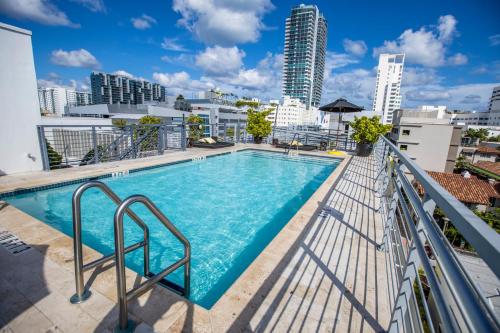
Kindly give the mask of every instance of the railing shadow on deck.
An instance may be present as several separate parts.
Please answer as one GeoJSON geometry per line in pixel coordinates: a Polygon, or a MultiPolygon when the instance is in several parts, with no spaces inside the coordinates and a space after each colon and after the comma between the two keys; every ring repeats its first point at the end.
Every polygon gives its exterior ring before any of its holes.
{"type": "MultiPolygon", "coordinates": [[[[241,329],[241,323],[248,323],[244,329],[252,331],[276,331],[278,323],[288,325],[287,331],[301,331],[305,330],[306,321],[314,311],[311,306],[316,305],[322,306],[322,313],[314,313],[317,324],[316,331],[320,331],[321,322],[326,320],[326,303],[333,300],[339,303],[332,309],[337,312],[330,324],[333,332],[337,329],[337,324],[340,320],[340,309],[344,300],[348,302],[350,310],[347,326],[350,331],[355,311],[362,317],[361,328],[366,324],[374,331],[385,331],[379,320],[379,306],[375,304],[375,313],[371,313],[366,307],[367,302],[368,254],[368,245],[366,249],[364,264],[364,274],[365,280],[362,300],[355,297],[359,292],[356,278],[353,285],[347,285],[348,269],[354,265],[354,273],[356,277],[360,268],[360,246],[362,239],[372,245],[372,251],[376,251],[376,242],[365,238],[362,229],[365,228],[367,235],[370,227],[375,231],[375,225],[371,226],[368,223],[373,223],[374,219],[368,222],[363,226],[364,209],[357,203],[340,193],[341,189],[354,191],[360,195],[366,196],[367,192],[363,185],[358,182],[359,186],[352,182],[342,182],[345,175],[358,167],[365,166],[367,162],[362,162],[358,158],[351,160],[330,190],[323,201],[319,202],[318,208],[288,252],[268,277],[244,309],[233,322],[227,331],[236,331],[241,329]],[[301,265],[311,265],[316,265],[314,272],[303,295],[296,312],[291,302],[299,283],[304,277],[305,269],[300,270],[301,265]],[[299,251],[303,252],[297,260],[290,274],[286,276],[286,280],[272,300],[270,305],[264,305],[268,308],[263,315],[255,318],[268,294],[285,272],[285,269],[294,263],[299,251]],[[349,254],[347,258],[356,257],[356,263],[348,262],[342,266],[346,268],[343,276],[336,270],[341,266],[339,262],[332,262],[346,257],[341,255],[334,258],[334,250],[337,244],[342,244],[341,251],[348,247],[349,254]],[[321,276],[318,288],[325,279],[330,286],[327,292],[326,301],[319,296],[319,289],[312,286],[313,280],[318,272],[321,276]],[[349,218],[354,217],[355,224],[347,229],[346,222],[339,222],[340,215],[349,215],[349,218]],[[334,200],[338,207],[344,205],[343,212],[331,212],[331,206],[334,200]],[[358,256],[351,256],[354,244],[357,239],[358,256]],[[305,316],[299,315],[299,311],[307,305],[305,316]],[[308,299],[306,305],[306,295],[313,292],[312,299],[308,299]],[[343,239],[338,239],[341,235],[340,228],[344,228],[343,239]],[[279,306],[286,300],[284,307],[278,312],[279,306]],[[318,243],[321,239],[326,239],[322,244],[318,243]],[[340,291],[340,297],[334,296],[340,291]],[[346,236],[350,229],[351,235],[346,236]],[[332,271],[331,266],[337,267],[332,271]],[[293,290],[289,292],[291,286],[293,290]],[[286,315],[287,320],[283,320],[286,315]]],[[[366,173],[356,173],[360,182],[362,177],[366,177],[364,181],[365,185],[371,184],[373,178],[367,177],[366,173]]],[[[377,265],[375,259],[375,289],[378,289],[377,280],[377,265]]],[[[375,214],[374,210],[367,210],[367,214],[375,214]]],[[[370,201],[374,202],[374,194],[370,192],[371,197],[370,201]]],[[[374,173],[373,165],[370,170],[374,173]]]]}

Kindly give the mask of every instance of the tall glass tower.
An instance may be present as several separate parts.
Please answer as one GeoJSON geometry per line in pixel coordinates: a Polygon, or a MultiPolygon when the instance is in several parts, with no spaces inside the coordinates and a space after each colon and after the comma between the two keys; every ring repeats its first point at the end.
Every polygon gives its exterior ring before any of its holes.
{"type": "Polygon", "coordinates": [[[283,95],[299,99],[305,104],[308,109],[312,106],[318,107],[321,99],[325,62],[327,31],[327,24],[326,20],[315,5],[306,5],[302,4],[293,8],[290,16],[286,20],[283,79],[283,95]]]}

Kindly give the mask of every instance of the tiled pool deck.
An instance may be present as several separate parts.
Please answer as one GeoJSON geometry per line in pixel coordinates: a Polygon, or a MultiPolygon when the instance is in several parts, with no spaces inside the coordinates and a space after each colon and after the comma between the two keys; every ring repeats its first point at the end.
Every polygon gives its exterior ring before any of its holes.
{"type": "MultiPolygon", "coordinates": [[[[252,332],[365,332],[380,331],[387,327],[390,314],[386,283],[384,253],[376,251],[376,245],[382,241],[382,222],[376,210],[378,202],[373,190],[374,165],[372,159],[348,156],[277,236],[215,305],[208,311],[160,287],[156,287],[130,304],[129,309],[132,318],[141,323],[135,332],[252,332]]],[[[100,274],[89,272],[85,276],[90,282],[93,295],[87,302],[73,306],[68,301],[74,290],[72,239],[0,200],[0,231],[7,229],[34,248],[15,257],[0,247],[0,332],[111,332],[117,320],[115,269],[103,267],[100,274]]],[[[0,193],[27,187],[39,186],[147,166],[244,148],[271,148],[264,145],[240,145],[229,149],[213,151],[196,149],[146,159],[104,164],[73,169],[0,177],[0,193]]],[[[128,269],[127,273],[128,287],[140,281],[141,277],[128,269]]],[[[99,257],[99,253],[85,247],[84,262],[99,257]]]]}

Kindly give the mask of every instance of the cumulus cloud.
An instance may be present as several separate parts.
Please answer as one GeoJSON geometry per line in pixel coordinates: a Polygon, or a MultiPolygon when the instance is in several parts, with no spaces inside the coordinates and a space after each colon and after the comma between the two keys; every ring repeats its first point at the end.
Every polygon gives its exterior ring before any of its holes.
{"type": "Polygon", "coordinates": [[[402,81],[402,86],[419,86],[423,85],[436,84],[442,81],[442,77],[438,76],[435,69],[433,68],[410,67],[406,67],[403,74],[402,81]]]}
{"type": "Polygon", "coordinates": [[[458,23],[454,16],[450,15],[444,15],[446,16],[441,16],[438,21],[438,25],[437,29],[439,33],[438,36],[439,40],[443,41],[444,42],[451,42],[454,37],[458,34],[458,32],[456,28],[457,23],[458,23]]]}
{"type": "Polygon", "coordinates": [[[173,0],[173,10],[179,13],[181,17],[177,22],[180,26],[184,27],[190,31],[201,41],[207,44],[215,45],[230,46],[240,43],[255,42],[260,38],[260,31],[266,28],[262,21],[263,17],[267,12],[271,11],[274,7],[270,0],[241,1],[215,0],[173,0]]]}
{"type": "Polygon", "coordinates": [[[163,85],[167,88],[169,94],[177,94],[181,93],[187,95],[191,93],[196,92],[202,90],[206,90],[216,88],[211,82],[203,82],[199,80],[191,79],[190,75],[184,71],[173,73],[169,73],[153,72],[153,80],[163,85]]]}
{"type": "Polygon", "coordinates": [[[468,63],[468,57],[461,53],[456,53],[456,54],[448,58],[448,63],[451,65],[464,65],[468,63]]]}
{"type": "Polygon", "coordinates": [[[143,14],[139,17],[135,18],[131,18],[131,22],[134,27],[135,28],[139,30],[144,30],[148,29],[152,27],[152,25],[157,24],[157,20],[152,17],[145,14],[143,14]]]}
{"type": "Polygon", "coordinates": [[[343,46],[346,52],[347,52],[356,56],[363,57],[367,51],[367,46],[365,42],[361,40],[356,41],[348,39],[344,39],[343,42],[343,46]]]}
{"type": "Polygon", "coordinates": [[[325,63],[325,73],[331,71],[331,70],[340,68],[345,67],[349,65],[359,63],[359,60],[355,58],[348,54],[342,53],[337,53],[329,51],[326,52],[325,63]]]}
{"type": "MultiPolygon", "coordinates": [[[[217,88],[225,91],[234,93],[240,96],[251,95],[255,95],[265,99],[279,98],[281,95],[281,75],[283,63],[283,54],[277,54],[267,53],[265,57],[259,61],[256,67],[252,68],[246,68],[241,64],[239,68],[234,67],[232,71],[225,71],[213,73],[209,70],[205,72],[199,80],[192,79],[189,74],[183,71],[174,73],[162,73],[158,72],[153,74],[153,79],[169,88],[169,92],[176,94],[181,93],[187,95],[197,91],[217,88]]],[[[203,65],[207,65],[211,62],[205,58],[203,65]]]]}
{"type": "Polygon", "coordinates": [[[118,70],[113,72],[114,75],[118,75],[126,77],[132,79],[136,77],[134,75],[130,73],[125,71],[126,70],[118,70]]]}
{"type": "Polygon", "coordinates": [[[409,29],[405,30],[396,40],[384,42],[383,46],[374,48],[374,56],[384,53],[406,53],[405,59],[407,63],[417,64],[429,67],[438,67],[446,64],[446,57],[447,45],[451,43],[453,39],[458,33],[456,28],[457,22],[455,18],[451,15],[447,15],[439,17],[437,28],[427,27],[422,27],[416,31],[409,29]]]}
{"type": "Polygon", "coordinates": [[[474,94],[469,94],[471,95],[466,95],[461,102],[461,103],[468,104],[477,104],[481,102],[481,96],[474,94]]]}
{"type": "Polygon", "coordinates": [[[188,51],[185,47],[177,42],[179,40],[176,38],[166,38],[166,36],[163,40],[162,44],[161,42],[161,47],[164,49],[172,51],[184,52],[188,51]]]}
{"type": "Polygon", "coordinates": [[[0,3],[0,12],[8,16],[21,20],[28,20],[37,22],[42,24],[56,26],[65,26],[75,28],[81,27],[80,25],[72,22],[63,11],[59,9],[49,0],[2,0],[0,3]]]}
{"type": "Polygon", "coordinates": [[[51,62],[57,65],[68,67],[80,67],[87,68],[96,69],[100,68],[100,64],[95,57],[88,51],[84,49],[69,51],[65,51],[60,49],[52,51],[51,56],[51,62]]]}
{"type": "Polygon", "coordinates": [[[48,78],[42,79],[37,79],[37,86],[40,88],[63,88],[75,90],[80,91],[89,91],[90,89],[88,83],[88,78],[83,80],[79,80],[71,79],[66,82],[60,78],[58,74],[51,72],[53,73],[49,73],[48,78]]]}
{"type": "Polygon", "coordinates": [[[500,45],[500,34],[496,34],[496,35],[489,36],[488,38],[491,46],[495,46],[500,45]]]}
{"type": "Polygon", "coordinates": [[[80,4],[89,9],[90,11],[95,12],[106,12],[106,8],[104,4],[103,0],[70,0],[72,1],[80,4]]]}
{"type": "Polygon", "coordinates": [[[344,97],[368,110],[371,109],[372,98],[375,85],[376,72],[372,70],[360,69],[356,69],[340,73],[330,72],[325,72],[325,78],[323,88],[323,93],[322,97],[323,103],[330,102],[340,97],[344,97]]]}
{"type": "Polygon", "coordinates": [[[236,46],[227,48],[218,46],[208,47],[201,53],[196,56],[196,65],[210,75],[221,76],[227,75],[227,73],[232,73],[240,69],[243,65],[242,57],[245,57],[245,52],[239,49],[236,46]]]}
{"type": "Polygon", "coordinates": [[[405,96],[408,100],[413,101],[424,102],[447,101],[451,98],[449,92],[440,90],[418,90],[413,90],[406,92],[405,96]]]}
{"type": "Polygon", "coordinates": [[[418,87],[410,87],[402,88],[403,102],[403,107],[413,107],[424,104],[431,103],[437,105],[447,105],[449,109],[471,110],[482,111],[486,111],[488,107],[488,103],[493,87],[500,83],[480,83],[478,84],[466,84],[450,86],[434,85],[426,85],[418,87]]]}

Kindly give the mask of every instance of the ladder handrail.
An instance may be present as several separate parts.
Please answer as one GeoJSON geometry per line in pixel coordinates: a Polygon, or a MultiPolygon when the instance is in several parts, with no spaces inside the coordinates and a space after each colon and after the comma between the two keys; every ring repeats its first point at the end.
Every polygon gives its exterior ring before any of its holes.
{"type": "MultiPolygon", "coordinates": [[[[295,137],[299,135],[300,134],[296,132],[296,134],[295,132],[292,138],[292,140],[285,149],[285,153],[289,153],[290,150],[292,146],[291,143],[293,143],[295,141],[295,137]]],[[[297,146],[297,151],[298,149],[298,144],[297,146]]],[[[298,139],[299,139],[298,137],[297,141],[298,143],[298,139]]]]}
{"type": "Polygon", "coordinates": [[[190,272],[191,246],[189,241],[171,222],[157,207],[150,199],[142,195],[132,195],[121,202],[114,215],[115,249],[117,284],[117,293],[119,305],[119,323],[116,331],[125,331],[131,328],[134,323],[128,320],[127,302],[141,295],[150,289],[167,275],[184,265],[184,295],[188,298],[190,291],[190,272]],[[184,257],[157,274],[143,282],[138,286],[127,292],[126,289],[125,266],[125,257],[126,249],[124,245],[123,218],[125,213],[129,212],[129,206],[135,203],[142,203],[184,246],[184,257]]]}
{"type": "MultiPolygon", "coordinates": [[[[75,276],[76,292],[70,299],[71,303],[81,303],[90,297],[91,293],[84,288],[84,278],[83,273],[102,264],[115,259],[115,254],[104,256],[85,265],[83,263],[83,258],[81,226],[81,197],[89,188],[98,188],[112,200],[115,204],[120,205],[122,201],[107,185],[99,181],[89,181],[78,187],[73,194],[72,201],[73,233],[75,276]]],[[[144,246],[144,271],[145,275],[149,275],[149,229],[145,223],[131,210],[128,207],[125,212],[143,231],[144,241],[128,246],[125,250],[126,253],[133,251],[144,246]]]]}

